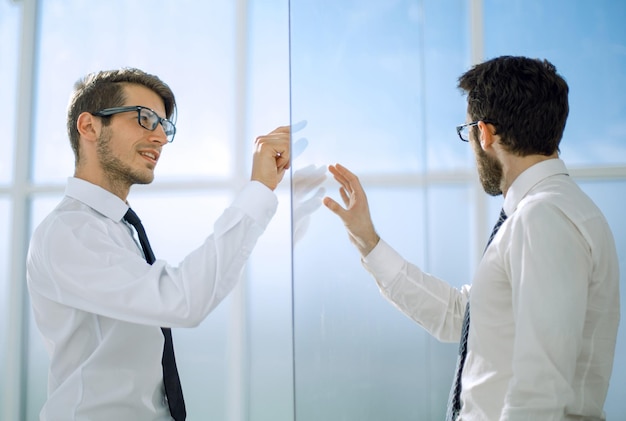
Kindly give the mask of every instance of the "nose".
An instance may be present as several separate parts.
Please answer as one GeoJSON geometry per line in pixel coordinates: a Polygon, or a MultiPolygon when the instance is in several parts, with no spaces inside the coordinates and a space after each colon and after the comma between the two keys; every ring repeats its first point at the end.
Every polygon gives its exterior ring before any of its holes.
{"type": "Polygon", "coordinates": [[[151,140],[162,145],[164,145],[168,143],[167,136],[163,127],[161,124],[158,124],[156,128],[151,133],[151,140]]]}

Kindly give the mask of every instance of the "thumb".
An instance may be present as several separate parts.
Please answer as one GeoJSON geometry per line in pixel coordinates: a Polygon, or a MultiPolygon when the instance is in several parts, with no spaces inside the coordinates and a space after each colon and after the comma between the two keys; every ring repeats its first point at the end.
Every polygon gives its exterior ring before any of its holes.
{"type": "Polygon", "coordinates": [[[334,213],[340,216],[341,218],[341,213],[343,209],[336,201],[329,197],[324,197],[323,202],[324,205],[334,213]]]}

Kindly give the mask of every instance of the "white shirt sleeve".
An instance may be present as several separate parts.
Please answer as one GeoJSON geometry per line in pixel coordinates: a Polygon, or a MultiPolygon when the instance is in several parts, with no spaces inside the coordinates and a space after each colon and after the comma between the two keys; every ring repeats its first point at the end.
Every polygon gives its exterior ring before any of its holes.
{"type": "Polygon", "coordinates": [[[123,222],[106,218],[79,202],[65,209],[56,210],[56,216],[43,223],[36,233],[29,252],[29,287],[35,292],[55,302],[74,308],[118,320],[154,326],[183,327],[196,326],[230,292],[239,279],[243,268],[257,240],[267,226],[277,207],[277,201],[273,192],[257,182],[250,182],[236,198],[233,203],[214,224],[213,231],[201,246],[192,252],[176,268],[159,259],[152,265],[147,264],[133,239],[131,228],[123,222]]]}
{"type": "Polygon", "coordinates": [[[362,261],[364,266],[376,280],[382,294],[396,307],[410,318],[419,324],[440,341],[449,342],[458,342],[460,338],[462,325],[467,301],[469,296],[469,286],[465,286],[459,291],[447,283],[423,271],[406,260],[381,239],[376,247],[362,261]]]}

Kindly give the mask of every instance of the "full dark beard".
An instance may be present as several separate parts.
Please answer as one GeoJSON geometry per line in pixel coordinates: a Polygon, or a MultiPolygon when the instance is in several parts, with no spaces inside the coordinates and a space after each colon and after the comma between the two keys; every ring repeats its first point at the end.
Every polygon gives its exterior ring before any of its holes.
{"type": "Polygon", "coordinates": [[[503,171],[501,163],[496,159],[491,157],[485,153],[480,144],[480,142],[476,135],[475,131],[470,131],[470,138],[475,154],[479,179],[486,193],[492,196],[497,196],[502,194],[501,184],[503,177],[503,171]]]}
{"type": "Polygon", "coordinates": [[[123,162],[113,154],[110,147],[111,133],[107,130],[103,130],[98,140],[97,149],[97,157],[107,177],[112,184],[127,188],[135,184],[148,184],[152,182],[154,178],[153,173],[142,173],[138,171],[134,171],[131,167],[123,162]]]}
{"type": "Polygon", "coordinates": [[[497,196],[502,194],[501,184],[503,175],[502,165],[499,161],[491,157],[484,152],[482,148],[478,147],[476,157],[477,166],[479,178],[486,193],[492,196],[497,196]]]}

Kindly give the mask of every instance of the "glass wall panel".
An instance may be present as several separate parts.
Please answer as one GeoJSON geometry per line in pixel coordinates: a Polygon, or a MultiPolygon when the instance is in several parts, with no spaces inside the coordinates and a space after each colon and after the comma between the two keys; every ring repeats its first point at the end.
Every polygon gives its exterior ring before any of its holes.
{"type": "Polygon", "coordinates": [[[429,167],[433,169],[467,167],[467,150],[456,145],[454,127],[465,119],[464,100],[456,88],[456,77],[468,64],[464,21],[465,2],[449,0],[437,3],[416,1],[385,2],[368,0],[333,2],[291,1],[291,61],[292,111],[294,121],[307,120],[310,148],[316,152],[310,157],[319,161],[336,160],[343,162],[359,173],[418,173],[424,171],[427,156],[429,167]],[[425,137],[432,141],[432,146],[424,142],[425,137]]]}
{"type": "Polygon", "coordinates": [[[626,2],[605,0],[601,1],[585,0],[575,2],[560,0],[547,2],[540,0],[484,0],[484,17],[485,57],[489,58],[501,55],[526,55],[550,60],[567,81],[570,88],[570,112],[563,140],[563,158],[571,165],[623,164],[626,160],[626,97],[620,93],[626,92],[626,32],[622,26],[626,16],[626,2]]]}
{"type": "MultiPolygon", "coordinates": [[[[358,254],[349,241],[340,221],[328,211],[324,209],[312,217],[308,235],[294,248],[294,323],[296,414],[297,420],[344,419],[374,420],[387,419],[419,419],[419,409],[429,408],[429,376],[423,373],[429,369],[421,364],[428,358],[429,348],[428,339],[423,330],[397,310],[381,296],[375,282],[360,264],[358,254]]],[[[425,213],[422,188],[378,187],[368,188],[372,214],[381,235],[409,259],[418,262],[423,261],[424,236],[422,231],[425,213]]]]}
{"type": "Polygon", "coordinates": [[[3,117],[3,132],[0,138],[0,148],[3,152],[0,156],[0,186],[9,182],[13,177],[14,146],[16,133],[16,116],[18,71],[19,61],[18,57],[19,33],[21,13],[21,8],[18,3],[5,0],[0,0],[0,99],[0,113],[3,117]]]}
{"type": "MultiPolygon", "coordinates": [[[[247,272],[247,281],[244,288],[247,312],[246,317],[247,329],[246,334],[249,376],[247,384],[248,401],[247,414],[249,420],[254,421],[274,420],[279,421],[292,421],[294,412],[293,389],[292,312],[291,265],[291,208],[290,181],[288,175],[278,189],[279,199],[278,211],[265,233],[260,239],[250,259],[247,272]]],[[[289,39],[288,2],[283,0],[262,0],[250,2],[249,38],[250,42],[249,67],[249,92],[250,120],[248,138],[252,139],[259,134],[289,123],[289,39]]],[[[293,162],[294,169],[302,167],[302,158],[296,157],[293,162]]]]}
{"type": "MultiPolygon", "coordinates": [[[[468,8],[471,2],[465,0],[421,1],[412,0],[411,7],[421,10],[420,25],[424,41],[406,54],[416,54],[423,61],[424,75],[418,79],[418,75],[406,70],[405,77],[418,80],[424,90],[423,94],[420,98],[423,104],[423,118],[418,121],[418,128],[426,140],[427,158],[426,167],[431,171],[473,169],[471,149],[460,146],[454,128],[466,120],[466,100],[457,86],[457,78],[470,66],[470,46],[468,8]]],[[[398,108],[404,107],[404,104],[397,104],[398,108]]]]}
{"type": "MultiPolygon", "coordinates": [[[[313,153],[305,158],[315,164],[341,162],[358,174],[368,190],[372,215],[381,236],[412,262],[459,285],[470,281],[470,220],[473,215],[470,190],[466,185],[436,186],[418,176],[428,170],[464,170],[471,167],[470,150],[457,139],[453,127],[465,120],[465,101],[456,87],[456,78],[469,64],[465,1],[448,1],[441,3],[413,1],[389,2],[374,1],[346,3],[291,1],[291,92],[293,121],[308,120],[306,135],[313,153]],[[451,219],[451,211],[461,209],[462,213],[451,219]]],[[[324,209],[313,217],[307,237],[294,248],[294,331],[296,419],[436,419],[443,418],[458,346],[439,343],[382,298],[372,277],[363,269],[339,219],[324,209]]],[[[329,183],[330,195],[335,196],[337,185],[329,183]]]]}
{"type": "Polygon", "coordinates": [[[235,76],[235,2],[153,1],[148,8],[142,3],[115,0],[95,3],[86,3],[79,0],[48,0],[42,1],[40,49],[36,119],[34,177],[37,182],[63,182],[66,176],[72,173],[73,157],[66,134],[66,109],[71,88],[76,80],[88,72],[121,67],[136,67],[159,76],[170,85],[177,97],[178,111],[176,142],[166,148],[168,158],[159,163],[157,182],[188,177],[214,177],[231,175],[235,158],[229,145],[233,143],[233,117],[235,76]]]}
{"type": "MultiPolygon", "coordinates": [[[[482,2],[384,2],[380,1],[325,3],[291,0],[291,103],[294,121],[308,120],[306,136],[313,154],[305,158],[315,164],[340,162],[356,172],[365,186],[376,226],[381,236],[411,261],[456,286],[470,282],[475,264],[473,256],[479,256],[502,205],[502,197],[477,199],[471,149],[453,143],[456,138],[445,133],[466,119],[464,99],[456,89],[456,78],[469,67],[469,43],[473,40],[481,48],[481,29],[469,30],[470,10],[482,2]],[[463,174],[459,183],[446,184],[437,176],[463,174]],[[488,218],[487,232],[476,232],[476,219],[488,218]]],[[[383,300],[370,276],[360,267],[358,255],[346,237],[341,221],[325,209],[313,216],[307,237],[293,249],[295,410],[297,419],[443,419],[458,345],[440,344],[383,300]]],[[[569,165],[624,164],[624,107],[615,96],[626,72],[623,50],[625,32],[617,30],[624,16],[622,4],[581,2],[583,12],[563,3],[485,1],[478,15],[483,21],[485,58],[503,54],[522,54],[550,58],[570,83],[570,115],[562,155],[569,165]],[[610,116],[606,126],[592,133],[586,115],[603,121],[601,114],[610,116]],[[592,138],[597,149],[591,152],[582,141],[592,138]],[[586,14],[590,16],[592,29],[587,31],[586,14]],[[586,131],[573,121],[588,123],[586,131]],[[583,63],[599,61],[597,68],[583,63]],[[603,104],[597,107],[592,92],[603,104]]],[[[617,361],[606,407],[608,420],[625,412],[615,396],[623,389],[622,365],[617,361]]],[[[612,187],[585,186],[599,202],[615,200],[623,182],[608,183],[612,187]]],[[[624,343],[620,330],[617,356],[624,343]]],[[[621,262],[625,245],[618,243],[621,262]]],[[[335,190],[335,183],[325,185],[335,190]]]]}
{"type": "MultiPolygon", "coordinates": [[[[290,195],[282,192],[279,196],[279,205],[278,212],[263,236],[259,240],[248,265],[248,280],[245,286],[248,312],[247,317],[248,331],[247,351],[249,358],[248,366],[250,370],[249,385],[249,421],[293,421],[294,408],[293,379],[292,314],[291,223],[290,195]]],[[[300,247],[297,242],[294,247],[300,247]]]]}
{"type": "MultiPolygon", "coordinates": [[[[626,221],[624,217],[624,205],[623,198],[626,194],[626,180],[603,180],[601,181],[584,181],[579,183],[585,192],[591,197],[604,213],[612,229],[616,244],[621,271],[620,276],[620,300],[622,309],[626,307],[626,261],[626,221]]],[[[624,321],[624,311],[622,310],[622,320],[618,332],[617,345],[612,375],[605,408],[607,420],[620,419],[626,412],[626,402],[624,398],[624,390],[626,390],[626,344],[626,327],[624,321]]]]}
{"type": "MultiPolygon", "coordinates": [[[[474,254],[471,249],[472,241],[472,224],[474,220],[473,211],[475,204],[470,185],[462,184],[430,185],[427,198],[428,212],[424,227],[418,235],[427,236],[427,245],[426,252],[428,256],[426,264],[416,263],[421,265],[422,269],[442,279],[458,288],[465,284],[471,283],[474,265],[472,258],[474,254]]],[[[456,363],[458,344],[441,343],[424,331],[429,343],[427,359],[420,361],[420,372],[427,372],[429,377],[429,386],[426,392],[429,397],[429,406],[418,408],[420,416],[414,419],[444,419],[446,407],[456,363]]],[[[397,223],[394,229],[398,229],[397,223]]]]}
{"type": "MultiPolygon", "coordinates": [[[[287,174],[278,189],[279,205],[277,213],[256,246],[247,267],[246,280],[242,288],[246,311],[245,318],[247,329],[243,331],[247,361],[243,369],[249,369],[249,377],[245,383],[248,403],[245,421],[293,421],[293,382],[291,252],[292,248],[290,179],[287,174]]],[[[249,52],[247,65],[249,70],[248,89],[249,122],[246,138],[250,146],[243,149],[245,154],[252,150],[252,142],[257,135],[268,132],[278,126],[289,124],[290,119],[289,96],[289,2],[285,0],[255,0],[248,3],[249,10],[248,27],[249,52]]],[[[292,166],[296,172],[304,165],[303,161],[311,153],[309,148],[293,159],[292,166]]],[[[306,136],[307,132],[303,130],[297,136],[306,136]]],[[[247,167],[245,175],[250,174],[247,167]]]]}
{"type": "MultiPolygon", "coordinates": [[[[383,298],[375,282],[360,264],[358,254],[349,242],[340,221],[326,209],[312,217],[309,234],[294,250],[294,320],[296,417],[303,420],[338,419],[378,420],[383,419],[443,419],[456,358],[458,345],[440,343],[383,298]]],[[[472,205],[468,187],[461,185],[430,186],[427,191],[420,187],[366,185],[372,215],[380,236],[410,261],[427,271],[460,286],[470,281],[470,256],[467,250],[470,238],[469,213],[460,211],[472,205]]]]}

